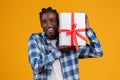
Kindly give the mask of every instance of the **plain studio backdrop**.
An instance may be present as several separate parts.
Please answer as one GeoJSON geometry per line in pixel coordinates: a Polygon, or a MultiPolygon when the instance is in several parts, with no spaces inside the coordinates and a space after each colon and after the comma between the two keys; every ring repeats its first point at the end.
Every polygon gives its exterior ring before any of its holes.
{"type": "Polygon", "coordinates": [[[120,69],[120,50],[120,41],[119,35],[120,33],[120,8],[120,1],[118,0],[1,0],[0,3],[0,80],[33,80],[33,74],[28,59],[28,39],[31,34],[31,33],[40,32],[43,30],[40,27],[39,15],[38,15],[41,8],[50,6],[58,10],[59,14],[61,12],[83,12],[87,13],[88,16],[90,21],[91,26],[94,30],[95,31],[97,36],[101,43],[103,48],[104,56],[100,58],[88,59],[83,59],[79,60],[79,64],[80,76],[81,80],[120,80],[120,75],[119,77],[120,69]]]}

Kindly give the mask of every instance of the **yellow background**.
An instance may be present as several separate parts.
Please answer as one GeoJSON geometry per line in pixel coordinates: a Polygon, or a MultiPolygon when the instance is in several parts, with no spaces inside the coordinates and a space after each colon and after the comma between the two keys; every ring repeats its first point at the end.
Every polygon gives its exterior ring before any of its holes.
{"type": "Polygon", "coordinates": [[[102,45],[104,53],[104,55],[102,58],[86,59],[79,60],[79,63],[81,80],[120,80],[120,48],[120,40],[119,36],[120,32],[120,1],[118,0],[1,0],[0,3],[0,80],[32,80],[33,75],[32,72],[31,68],[28,61],[28,39],[31,33],[35,32],[39,32],[42,31],[40,27],[39,17],[38,14],[41,8],[44,7],[52,6],[53,8],[57,9],[59,13],[67,11],[68,12],[83,12],[87,13],[88,16],[90,21],[91,27],[93,28],[97,35],[102,45]]]}

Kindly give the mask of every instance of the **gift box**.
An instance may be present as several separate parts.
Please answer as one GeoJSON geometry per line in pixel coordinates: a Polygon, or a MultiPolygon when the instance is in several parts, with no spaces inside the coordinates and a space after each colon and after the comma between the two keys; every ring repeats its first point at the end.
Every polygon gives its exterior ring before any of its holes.
{"type": "Polygon", "coordinates": [[[60,13],[59,16],[59,22],[60,26],[59,31],[59,46],[69,45],[70,46],[76,46],[76,50],[78,50],[78,46],[82,45],[86,45],[86,41],[87,41],[85,30],[86,32],[85,21],[85,13],[68,13],[64,12],[66,13],[60,13]]]}

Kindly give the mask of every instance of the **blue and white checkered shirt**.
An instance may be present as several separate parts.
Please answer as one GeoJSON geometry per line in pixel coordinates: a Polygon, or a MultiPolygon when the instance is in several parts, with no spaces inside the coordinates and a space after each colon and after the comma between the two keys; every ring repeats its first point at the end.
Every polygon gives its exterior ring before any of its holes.
{"type": "Polygon", "coordinates": [[[32,34],[29,39],[29,59],[34,75],[34,80],[46,80],[51,76],[51,72],[52,72],[50,67],[51,67],[55,60],[59,59],[61,64],[63,77],[64,80],[80,80],[78,68],[78,59],[81,58],[86,58],[97,57],[101,57],[103,55],[102,50],[100,43],[96,37],[96,36],[92,29],[88,29],[90,30],[87,30],[86,34],[90,42],[90,45],[80,46],[78,51],[74,50],[69,51],[65,53],[62,53],[59,49],[59,45],[57,41],[56,47],[57,45],[57,49],[52,49],[51,44],[51,43],[48,38],[45,34],[46,33],[40,33],[32,34]]]}

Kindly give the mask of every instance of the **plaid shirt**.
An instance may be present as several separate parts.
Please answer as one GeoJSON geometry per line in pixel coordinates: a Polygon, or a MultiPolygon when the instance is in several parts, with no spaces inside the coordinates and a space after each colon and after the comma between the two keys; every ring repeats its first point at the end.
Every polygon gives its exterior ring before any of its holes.
{"type": "Polygon", "coordinates": [[[90,41],[90,45],[80,46],[78,51],[74,50],[69,51],[65,53],[61,53],[61,52],[58,47],[59,47],[58,41],[56,45],[57,47],[57,49],[52,49],[51,44],[48,38],[45,34],[46,33],[40,33],[32,34],[29,39],[29,61],[31,65],[34,75],[34,80],[47,80],[51,75],[51,67],[55,60],[59,59],[61,64],[63,77],[64,80],[80,80],[78,68],[78,59],[81,58],[87,58],[96,57],[100,57],[104,54],[102,54],[102,49],[100,43],[96,37],[96,36],[92,29],[89,29],[86,33],[89,40],[90,41]]]}

